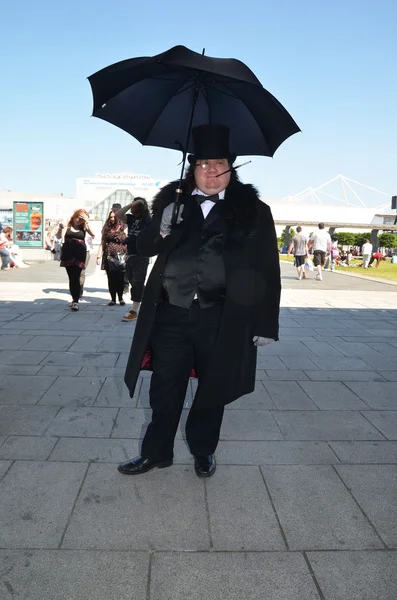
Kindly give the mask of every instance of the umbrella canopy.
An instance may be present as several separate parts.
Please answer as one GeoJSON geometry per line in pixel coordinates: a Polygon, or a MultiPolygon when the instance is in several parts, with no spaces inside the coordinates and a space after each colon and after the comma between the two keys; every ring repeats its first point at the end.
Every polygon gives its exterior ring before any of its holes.
{"type": "Polygon", "coordinates": [[[116,63],[99,71],[88,78],[92,89],[94,101],[93,115],[111,123],[126,131],[143,144],[179,150],[185,154],[193,151],[190,133],[192,127],[205,124],[221,124],[230,128],[230,152],[237,155],[257,155],[272,156],[276,150],[287,138],[300,130],[296,123],[276,98],[265,89],[250,69],[243,63],[235,59],[212,58],[192,51],[183,46],[177,46],[161,54],[151,57],[134,58],[116,63]]]}

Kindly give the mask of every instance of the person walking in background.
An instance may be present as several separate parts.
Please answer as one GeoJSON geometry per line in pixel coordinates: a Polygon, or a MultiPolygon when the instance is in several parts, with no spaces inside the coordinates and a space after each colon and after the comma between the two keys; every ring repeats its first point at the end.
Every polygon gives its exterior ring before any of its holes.
{"type": "Polygon", "coordinates": [[[293,238],[291,242],[290,246],[288,250],[288,257],[292,251],[295,259],[295,265],[297,269],[298,279],[306,278],[304,267],[306,259],[308,255],[308,249],[307,240],[306,236],[302,234],[302,227],[298,225],[297,230],[297,234],[293,238]]]}
{"type": "Polygon", "coordinates": [[[86,272],[90,259],[91,254],[93,251],[93,239],[96,237],[90,233],[86,232],[85,240],[86,248],[86,254],[85,269],[82,270],[80,276],[80,298],[83,298],[85,280],[86,272]]]}
{"type": "Polygon", "coordinates": [[[335,270],[335,266],[340,256],[340,252],[338,246],[338,240],[337,236],[333,235],[331,238],[330,262],[330,269],[333,273],[335,270]]]}
{"type": "Polygon", "coordinates": [[[362,252],[363,266],[365,269],[368,268],[372,253],[373,247],[373,245],[371,244],[369,239],[367,239],[363,245],[362,248],[362,252]]]}
{"type": "Polygon", "coordinates": [[[330,254],[331,246],[331,238],[328,232],[324,228],[324,223],[319,223],[318,230],[311,235],[309,239],[313,246],[313,261],[314,265],[317,269],[316,281],[317,280],[321,281],[323,279],[322,274],[322,269],[325,263],[326,256],[330,254]]]}
{"type": "Polygon", "coordinates": [[[102,237],[97,256],[97,264],[101,264],[101,269],[106,271],[108,282],[108,287],[111,299],[107,306],[115,306],[117,296],[121,307],[125,305],[123,298],[124,287],[126,244],[125,224],[117,218],[114,210],[111,210],[102,230],[102,237]]]}
{"type": "Polygon", "coordinates": [[[93,235],[89,227],[88,220],[88,213],[83,209],[79,209],[74,212],[67,225],[65,233],[63,223],[60,223],[56,235],[57,239],[63,239],[63,244],[61,250],[61,259],[60,266],[65,267],[69,278],[69,287],[72,298],[71,308],[73,312],[79,310],[80,289],[80,279],[81,271],[85,269],[86,253],[85,237],[87,233],[93,235]]]}
{"type": "Polygon", "coordinates": [[[128,256],[126,264],[126,273],[128,281],[131,287],[130,290],[132,306],[128,312],[121,320],[125,322],[133,321],[137,318],[140,305],[143,295],[146,276],[149,263],[149,258],[139,255],[137,251],[137,238],[139,234],[151,221],[148,205],[144,198],[137,197],[133,202],[120,210],[116,213],[116,217],[128,225],[127,248],[127,252],[128,256]],[[126,214],[130,210],[132,214],[126,214]]]}

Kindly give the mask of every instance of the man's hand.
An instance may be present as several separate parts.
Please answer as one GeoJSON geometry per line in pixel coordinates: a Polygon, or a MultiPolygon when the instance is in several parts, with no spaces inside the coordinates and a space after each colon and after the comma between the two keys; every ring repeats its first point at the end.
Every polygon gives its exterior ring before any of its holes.
{"type": "Polygon", "coordinates": [[[274,339],[258,336],[254,336],[253,339],[254,345],[257,346],[265,346],[275,341],[274,339]]]}
{"type": "MultiPolygon", "coordinates": [[[[162,237],[166,237],[171,231],[171,224],[174,208],[174,201],[164,209],[162,216],[160,228],[160,233],[162,237]]],[[[182,214],[184,207],[180,205],[176,223],[179,225],[183,220],[182,214]]]]}

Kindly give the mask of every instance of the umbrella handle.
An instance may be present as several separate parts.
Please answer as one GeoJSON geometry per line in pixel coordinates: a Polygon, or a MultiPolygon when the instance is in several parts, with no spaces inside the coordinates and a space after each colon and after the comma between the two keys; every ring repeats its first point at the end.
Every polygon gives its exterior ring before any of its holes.
{"type": "Polygon", "coordinates": [[[171,222],[171,226],[175,225],[177,221],[177,217],[179,213],[180,203],[180,199],[183,192],[183,191],[179,186],[175,191],[175,198],[172,215],[171,222]]]}

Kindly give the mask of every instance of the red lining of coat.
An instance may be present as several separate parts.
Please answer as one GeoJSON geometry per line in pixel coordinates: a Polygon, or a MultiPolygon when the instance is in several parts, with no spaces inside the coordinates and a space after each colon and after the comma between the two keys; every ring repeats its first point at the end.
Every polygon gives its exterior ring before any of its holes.
{"type": "MultiPolygon", "coordinates": [[[[143,356],[141,364],[141,370],[147,370],[151,371],[153,370],[152,365],[152,356],[150,348],[147,348],[143,356]]],[[[195,369],[193,368],[190,375],[191,378],[197,378],[197,375],[195,369]]]]}

